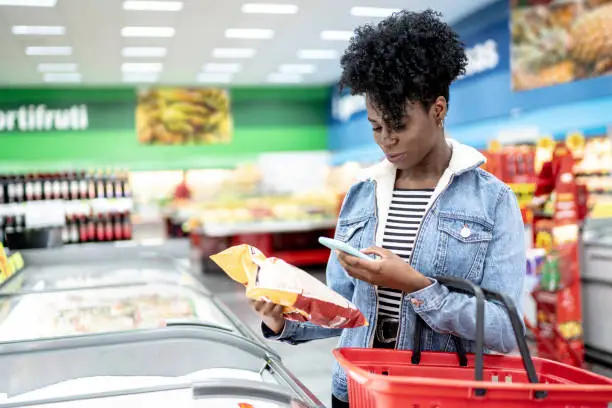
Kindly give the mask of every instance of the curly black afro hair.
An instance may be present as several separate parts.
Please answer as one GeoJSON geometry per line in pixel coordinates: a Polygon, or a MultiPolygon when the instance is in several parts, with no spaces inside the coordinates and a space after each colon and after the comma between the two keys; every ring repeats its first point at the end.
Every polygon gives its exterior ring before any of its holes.
{"type": "Polygon", "coordinates": [[[372,103],[382,112],[385,122],[394,129],[401,127],[407,102],[420,102],[427,110],[439,96],[444,96],[448,101],[450,83],[466,71],[467,59],[463,44],[456,33],[445,23],[440,20],[440,14],[430,10],[422,12],[412,12],[403,10],[394,14],[375,25],[365,25],[356,29],[348,47],[341,59],[343,71],[340,83],[341,88],[350,88],[352,94],[366,94],[372,103]]]}

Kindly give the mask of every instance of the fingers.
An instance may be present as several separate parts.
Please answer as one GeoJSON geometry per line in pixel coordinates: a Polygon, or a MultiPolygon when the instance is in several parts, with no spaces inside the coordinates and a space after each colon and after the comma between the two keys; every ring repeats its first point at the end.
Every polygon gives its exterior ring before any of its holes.
{"type": "Polygon", "coordinates": [[[386,256],[387,254],[388,256],[388,250],[378,247],[374,246],[366,249],[361,250],[361,252],[367,255],[375,255],[381,257],[381,258],[386,256]]]}
{"type": "Polygon", "coordinates": [[[251,305],[254,310],[261,315],[271,317],[275,316],[279,316],[283,314],[284,306],[280,305],[260,299],[261,300],[250,300],[251,305]]]}

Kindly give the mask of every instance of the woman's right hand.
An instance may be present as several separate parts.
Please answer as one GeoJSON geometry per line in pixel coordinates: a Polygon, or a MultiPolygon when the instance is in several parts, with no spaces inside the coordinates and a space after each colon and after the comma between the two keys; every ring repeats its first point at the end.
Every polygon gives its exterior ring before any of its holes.
{"type": "Polygon", "coordinates": [[[281,333],[284,329],[285,321],[283,314],[284,306],[261,300],[250,300],[251,306],[260,317],[265,325],[273,332],[277,335],[281,333]]]}

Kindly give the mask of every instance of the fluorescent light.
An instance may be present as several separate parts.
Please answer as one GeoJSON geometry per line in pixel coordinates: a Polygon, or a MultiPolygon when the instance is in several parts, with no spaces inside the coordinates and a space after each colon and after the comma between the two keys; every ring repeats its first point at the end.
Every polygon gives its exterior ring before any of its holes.
{"type": "Polygon", "coordinates": [[[225,30],[225,36],[228,38],[256,39],[271,39],[274,35],[274,31],[270,29],[239,29],[233,28],[225,30]]]}
{"type": "Polygon", "coordinates": [[[154,72],[125,72],[123,75],[123,82],[132,83],[153,83],[159,81],[159,74],[154,72]]]}
{"type": "Polygon", "coordinates": [[[256,53],[255,49],[247,48],[217,48],[213,50],[212,56],[215,58],[252,58],[256,53]]]}
{"type": "Polygon", "coordinates": [[[57,35],[64,35],[67,29],[63,26],[12,26],[12,33],[15,35],[46,35],[50,36],[57,35]]]}
{"type": "Polygon", "coordinates": [[[350,40],[354,32],[350,31],[330,30],[326,30],[321,32],[321,39],[323,40],[338,41],[346,41],[350,40]]]}
{"type": "Polygon", "coordinates": [[[298,83],[303,81],[302,75],[298,74],[278,73],[272,73],[267,76],[267,81],[274,83],[298,83]]]}
{"type": "Polygon", "coordinates": [[[73,72],[78,71],[78,64],[74,63],[42,63],[37,66],[38,72],[45,73],[73,72]]]}
{"type": "Polygon", "coordinates": [[[350,11],[351,15],[355,16],[364,17],[386,17],[391,15],[392,13],[401,11],[400,9],[394,8],[365,7],[352,7],[350,11]]]}
{"type": "Polygon", "coordinates": [[[143,57],[161,58],[166,56],[166,52],[167,52],[166,48],[162,47],[124,47],[122,50],[122,56],[127,58],[136,57],[138,58],[143,57]]]}
{"type": "Polygon", "coordinates": [[[163,69],[163,63],[123,63],[121,67],[122,72],[141,73],[160,73],[163,69]]]}
{"type": "Polygon", "coordinates": [[[36,46],[32,47],[26,47],[26,55],[35,56],[68,56],[72,54],[72,47],[62,46],[51,46],[47,47],[43,46],[36,46]]]}
{"type": "Polygon", "coordinates": [[[262,14],[296,14],[298,11],[298,6],[291,4],[274,4],[252,3],[245,3],[241,9],[243,13],[262,14]]]}
{"type": "Polygon", "coordinates": [[[201,83],[227,83],[231,82],[232,78],[232,74],[228,73],[200,73],[197,77],[197,81],[201,83]]]}
{"type": "Polygon", "coordinates": [[[124,37],[173,37],[175,34],[175,29],[172,27],[123,27],[120,34],[124,37]]]}
{"type": "Polygon", "coordinates": [[[279,67],[278,72],[285,74],[310,74],[316,71],[316,66],[308,64],[284,64],[279,67]]]}
{"type": "Polygon", "coordinates": [[[57,0],[0,0],[0,6],[12,6],[33,7],[53,7],[57,4],[57,0]]]}
{"type": "Polygon", "coordinates": [[[241,64],[223,63],[209,63],[204,65],[203,70],[208,73],[235,73],[239,72],[241,68],[241,64]]]}
{"type": "Polygon", "coordinates": [[[62,82],[67,83],[80,82],[82,77],[81,73],[46,73],[43,78],[44,82],[62,82]]]}
{"type": "Polygon", "coordinates": [[[298,51],[298,59],[312,59],[314,60],[335,59],[338,57],[338,51],[331,49],[305,49],[298,51]]]}
{"type": "Polygon", "coordinates": [[[125,10],[146,11],[178,11],[182,10],[183,6],[183,1],[123,1],[123,7],[125,10]]]}

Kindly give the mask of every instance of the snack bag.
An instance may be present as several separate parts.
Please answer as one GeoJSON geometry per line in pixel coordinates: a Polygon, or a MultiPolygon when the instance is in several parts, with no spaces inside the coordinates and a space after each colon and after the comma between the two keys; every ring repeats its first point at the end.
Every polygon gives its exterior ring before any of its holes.
{"type": "Polygon", "coordinates": [[[289,264],[278,258],[268,258],[255,247],[244,244],[231,247],[217,254],[210,257],[230,278],[246,286],[246,297],[255,300],[263,299],[284,306],[285,319],[301,322],[309,321],[317,326],[332,328],[352,328],[368,325],[364,316],[353,304],[318,280],[306,272],[289,264]]]}

